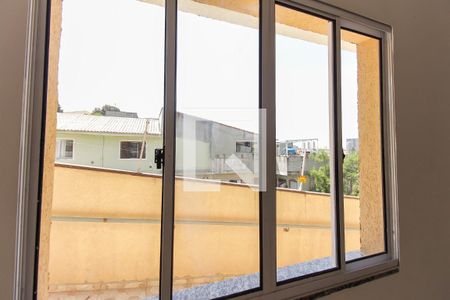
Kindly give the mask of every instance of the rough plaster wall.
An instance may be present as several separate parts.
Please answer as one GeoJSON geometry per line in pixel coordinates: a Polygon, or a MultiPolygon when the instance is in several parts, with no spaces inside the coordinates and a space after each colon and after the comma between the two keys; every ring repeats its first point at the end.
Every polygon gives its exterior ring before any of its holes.
{"type": "MultiPolygon", "coordinates": [[[[258,256],[254,253],[258,247],[259,236],[257,232],[258,212],[258,194],[243,185],[221,184],[221,192],[214,192],[216,184],[206,181],[177,179],[175,185],[176,202],[175,218],[179,223],[175,225],[175,278],[193,278],[205,280],[215,279],[211,275],[224,276],[257,272],[258,256]],[[244,222],[246,226],[216,226],[209,221],[244,222]],[[211,193],[183,191],[186,184],[193,189],[203,190],[210,189],[211,193]],[[183,224],[182,220],[204,221],[203,225],[195,224],[183,224]],[[202,268],[198,267],[200,257],[202,268]]],[[[159,224],[132,224],[71,222],[67,220],[52,222],[50,249],[50,290],[65,289],[71,284],[96,284],[101,282],[109,284],[122,281],[156,279],[159,273],[159,224]]],[[[113,171],[58,165],[54,170],[54,190],[52,216],[65,217],[128,218],[160,219],[161,209],[161,177],[113,171]],[[91,197],[94,190],[96,197],[91,197]]],[[[285,191],[277,191],[277,223],[282,224],[302,224],[301,228],[287,225],[278,227],[278,266],[284,266],[330,255],[331,250],[330,209],[329,195],[314,193],[285,191]]],[[[350,251],[359,250],[359,199],[345,197],[347,238],[346,245],[350,251]]]]}
{"type": "MultiPolygon", "coordinates": [[[[450,192],[449,178],[450,162],[448,155],[450,151],[450,140],[448,136],[450,129],[450,87],[448,83],[450,76],[450,38],[448,33],[450,8],[449,0],[381,0],[377,1],[343,0],[327,0],[326,2],[393,25],[395,33],[395,80],[397,117],[401,251],[401,266],[400,273],[330,295],[323,299],[448,299],[450,288],[448,281],[450,277],[450,236],[449,232],[450,192]],[[417,146],[419,140],[429,146],[425,149],[417,146]],[[425,150],[432,154],[422,159],[425,150]]],[[[2,0],[0,12],[0,135],[3,147],[0,159],[0,241],[0,283],[1,299],[12,299],[12,294],[15,223],[21,99],[27,7],[25,0],[2,0]]]]}
{"type": "MultiPolygon", "coordinates": [[[[51,224],[50,217],[52,202],[54,174],[53,163],[55,159],[55,143],[45,143],[44,156],[45,163],[43,176],[42,205],[40,240],[39,263],[39,272],[38,299],[48,299],[48,292],[47,288],[49,279],[49,272],[48,268],[49,262],[49,250],[50,230],[51,224]]],[[[51,38],[49,48],[49,61],[47,99],[46,131],[45,136],[45,141],[54,141],[56,138],[56,115],[58,99],[58,74],[59,48],[61,32],[61,27],[62,5],[61,0],[51,0],[51,38]]]]}
{"type": "Polygon", "coordinates": [[[361,249],[364,255],[369,255],[382,252],[384,251],[383,214],[383,210],[381,170],[381,142],[380,113],[379,46],[379,41],[375,39],[371,39],[357,45],[358,75],[358,115],[360,158],[360,180],[361,226],[361,249]]]}

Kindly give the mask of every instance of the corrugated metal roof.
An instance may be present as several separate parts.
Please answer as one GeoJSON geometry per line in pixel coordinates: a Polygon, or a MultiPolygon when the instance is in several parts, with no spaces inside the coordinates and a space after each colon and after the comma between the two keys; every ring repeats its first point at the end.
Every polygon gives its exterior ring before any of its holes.
{"type": "Polygon", "coordinates": [[[155,135],[161,134],[160,124],[158,119],[150,118],[131,118],[121,117],[99,116],[77,113],[57,113],[57,130],[60,131],[86,132],[91,133],[131,134],[135,134],[140,135],[144,134],[146,128],[146,134],[155,135]]]}

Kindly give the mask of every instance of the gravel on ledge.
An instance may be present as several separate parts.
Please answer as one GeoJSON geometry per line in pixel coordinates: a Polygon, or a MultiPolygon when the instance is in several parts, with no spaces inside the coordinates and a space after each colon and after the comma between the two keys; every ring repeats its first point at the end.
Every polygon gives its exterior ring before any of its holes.
{"type": "MultiPolygon", "coordinates": [[[[178,291],[173,294],[173,300],[206,300],[233,294],[259,287],[259,273],[253,273],[216,282],[185,289],[178,291]]],[[[278,269],[277,274],[277,280],[282,281],[326,270],[334,267],[332,257],[324,257],[326,258],[317,259],[284,267],[278,269]]],[[[346,259],[349,260],[361,257],[361,253],[357,251],[346,253],[346,259]]],[[[146,300],[155,300],[159,299],[157,295],[143,299],[146,300]]]]}

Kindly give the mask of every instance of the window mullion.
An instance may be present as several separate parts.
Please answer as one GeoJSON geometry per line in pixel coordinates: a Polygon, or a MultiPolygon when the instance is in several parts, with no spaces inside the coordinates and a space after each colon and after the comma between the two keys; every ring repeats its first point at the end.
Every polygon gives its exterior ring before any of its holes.
{"type": "Polygon", "coordinates": [[[383,140],[384,145],[383,149],[385,157],[384,162],[384,168],[383,173],[385,177],[384,187],[385,207],[385,231],[387,246],[387,251],[390,259],[399,259],[398,238],[398,224],[397,189],[396,180],[397,176],[395,163],[392,158],[396,156],[395,114],[395,107],[394,103],[393,86],[392,35],[386,32],[382,34],[381,45],[381,62],[382,70],[381,74],[382,92],[382,108],[381,112],[382,116],[383,140]]]}
{"type": "Polygon", "coordinates": [[[260,161],[262,166],[261,167],[262,180],[260,196],[260,207],[261,211],[260,215],[261,237],[261,282],[264,293],[273,291],[276,287],[276,147],[275,92],[275,0],[260,0],[261,7],[260,50],[260,106],[261,110],[260,133],[260,142],[262,153],[260,161]]]}
{"type": "Polygon", "coordinates": [[[163,138],[164,156],[163,179],[162,208],[161,231],[160,268],[160,299],[165,300],[171,299],[172,295],[173,246],[174,212],[174,195],[175,173],[175,143],[176,99],[176,47],[177,25],[177,0],[166,0],[165,27],[165,68],[164,99],[163,138]]]}
{"type": "Polygon", "coordinates": [[[330,131],[332,133],[330,142],[331,148],[331,192],[333,199],[335,218],[335,248],[337,252],[337,262],[341,270],[345,270],[345,236],[344,207],[343,184],[343,160],[342,131],[341,91],[341,48],[340,19],[336,19],[335,21],[330,23],[330,30],[333,34],[329,44],[329,58],[330,66],[329,70],[330,96],[330,122],[331,126],[330,131]]]}

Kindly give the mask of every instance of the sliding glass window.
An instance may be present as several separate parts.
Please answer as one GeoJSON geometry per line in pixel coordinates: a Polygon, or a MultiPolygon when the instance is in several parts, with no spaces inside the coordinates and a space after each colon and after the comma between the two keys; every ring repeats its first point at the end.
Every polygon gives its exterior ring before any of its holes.
{"type": "Polygon", "coordinates": [[[259,287],[260,248],[259,243],[259,142],[259,49],[259,1],[197,1],[179,0],[178,6],[177,88],[175,186],[175,202],[173,292],[174,299],[207,299],[234,294],[259,287]]]}
{"type": "Polygon", "coordinates": [[[344,151],[343,174],[343,192],[346,198],[345,205],[345,217],[346,229],[345,233],[346,257],[348,261],[363,257],[385,252],[385,237],[383,179],[382,131],[381,112],[381,96],[380,39],[347,30],[341,30],[342,126],[342,143],[344,151]]]}
{"type": "Polygon", "coordinates": [[[278,4],[275,9],[276,15],[276,134],[277,190],[276,194],[277,210],[277,281],[283,281],[334,268],[336,264],[334,213],[333,197],[330,193],[330,148],[332,137],[330,130],[329,63],[330,21],[305,13],[293,8],[278,4]]]}
{"type": "Polygon", "coordinates": [[[42,217],[39,265],[39,299],[95,299],[99,298],[120,299],[142,299],[146,296],[159,296],[162,170],[154,163],[154,149],[163,148],[163,134],[161,125],[164,95],[164,57],[165,13],[163,0],[157,4],[131,0],[54,0],[51,9],[52,13],[49,49],[47,108],[45,146],[42,217]]]}
{"type": "Polygon", "coordinates": [[[44,137],[41,187],[42,199],[39,250],[38,299],[143,299],[148,300],[238,298],[288,299],[301,297],[397,268],[398,259],[396,218],[395,135],[390,61],[391,30],[388,26],[315,1],[259,0],[51,0],[48,34],[47,97],[45,101],[45,134],[32,139],[38,144],[44,137]]]}

